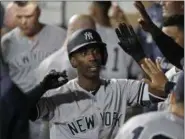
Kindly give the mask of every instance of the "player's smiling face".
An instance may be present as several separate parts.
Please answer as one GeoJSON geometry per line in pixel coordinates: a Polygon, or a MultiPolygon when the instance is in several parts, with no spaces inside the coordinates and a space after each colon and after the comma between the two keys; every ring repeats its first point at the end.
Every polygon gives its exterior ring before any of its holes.
{"type": "Polygon", "coordinates": [[[101,55],[100,48],[96,47],[98,46],[90,45],[92,46],[89,46],[85,48],[83,48],[79,50],[73,55],[72,62],[73,66],[77,68],[78,74],[86,77],[89,78],[99,77],[100,70],[101,68],[101,55]]]}

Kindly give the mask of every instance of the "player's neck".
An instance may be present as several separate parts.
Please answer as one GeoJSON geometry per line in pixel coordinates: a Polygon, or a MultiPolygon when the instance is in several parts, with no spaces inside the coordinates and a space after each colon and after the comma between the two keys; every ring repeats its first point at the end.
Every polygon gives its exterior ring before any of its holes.
{"type": "Polygon", "coordinates": [[[35,28],[32,33],[33,34],[27,35],[25,35],[22,31],[21,34],[22,35],[26,37],[31,40],[33,40],[38,33],[42,30],[45,25],[40,23],[38,23],[35,27],[35,28]]]}
{"type": "Polygon", "coordinates": [[[82,76],[78,76],[78,82],[79,86],[88,91],[94,91],[95,90],[100,86],[101,82],[100,78],[98,77],[99,78],[89,79],[85,78],[82,76]]]}

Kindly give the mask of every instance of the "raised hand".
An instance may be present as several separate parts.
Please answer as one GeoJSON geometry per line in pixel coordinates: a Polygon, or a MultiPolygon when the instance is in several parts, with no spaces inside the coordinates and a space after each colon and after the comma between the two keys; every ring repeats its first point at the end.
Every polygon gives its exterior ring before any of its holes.
{"type": "Polygon", "coordinates": [[[154,24],[146,11],[145,7],[144,6],[141,1],[136,1],[135,0],[134,5],[139,12],[141,16],[142,17],[138,19],[139,24],[140,24],[143,29],[144,30],[149,32],[152,27],[154,24]]]}
{"type": "Polygon", "coordinates": [[[115,29],[115,31],[117,35],[120,42],[118,42],[118,43],[124,51],[130,55],[138,62],[145,57],[145,55],[142,47],[133,29],[131,25],[127,25],[123,23],[122,23],[120,24],[119,24],[118,28],[115,29]]]}
{"type": "Polygon", "coordinates": [[[67,75],[66,76],[66,71],[61,72],[57,72],[54,70],[52,70],[48,75],[47,74],[41,83],[40,83],[45,90],[47,90],[57,88],[63,85],[68,82],[67,75]]]}
{"type": "Polygon", "coordinates": [[[142,69],[143,69],[150,79],[144,79],[144,82],[148,84],[149,86],[149,91],[155,95],[160,96],[165,96],[165,84],[166,84],[168,80],[164,73],[163,72],[161,68],[160,64],[158,60],[157,59],[156,64],[150,59],[145,59],[144,62],[145,60],[144,64],[141,65],[142,69]]]}

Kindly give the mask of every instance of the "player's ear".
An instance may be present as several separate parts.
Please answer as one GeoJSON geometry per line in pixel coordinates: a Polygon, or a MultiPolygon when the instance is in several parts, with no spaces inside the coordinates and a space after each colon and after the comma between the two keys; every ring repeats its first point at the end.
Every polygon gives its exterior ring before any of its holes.
{"type": "Polygon", "coordinates": [[[77,62],[74,56],[71,56],[70,61],[73,68],[76,68],[77,66],[77,62]]]}

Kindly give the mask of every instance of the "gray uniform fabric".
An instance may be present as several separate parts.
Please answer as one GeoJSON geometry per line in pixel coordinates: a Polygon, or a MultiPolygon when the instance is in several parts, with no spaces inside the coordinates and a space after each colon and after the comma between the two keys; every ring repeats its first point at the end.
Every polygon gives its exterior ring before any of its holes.
{"type": "Polygon", "coordinates": [[[118,39],[114,29],[113,28],[100,26],[99,24],[96,24],[97,31],[100,35],[104,43],[105,42],[107,44],[106,49],[107,47],[108,57],[107,62],[101,73],[101,76],[104,78],[108,79],[115,78],[119,79],[131,77],[139,78],[142,77],[143,74],[141,69],[137,63],[133,60],[133,58],[123,51],[121,47],[118,44],[118,39]]]}
{"type": "Polygon", "coordinates": [[[9,73],[12,80],[25,92],[29,91],[30,90],[36,86],[36,80],[33,72],[34,70],[40,63],[43,60],[48,56],[59,49],[63,44],[65,37],[66,34],[64,30],[58,27],[53,26],[49,25],[47,25],[35,36],[34,40],[30,40],[26,37],[22,36],[20,33],[20,29],[16,28],[10,32],[4,35],[1,40],[3,57],[6,63],[8,64],[9,68],[9,73]]]}
{"type": "Polygon", "coordinates": [[[133,105],[139,102],[143,93],[145,85],[143,82],[131,80],[121,79],[102,80],[102,83],[100,87],[94,95],[93,94],[94,90],[89,92],[80,87],[77,82],[77,77],[63,86],[57,89],[49,91],[45,95],[45,97],[41,98],[37,105],[38,114],[38,118],[48,119],[50,123],[50,138],[53,139],[101,139],[110,139],[114,138],[120,126],[124,123],[126,110],[127,105],[133,105]]]}
{"type": "Polygon", "coordinates": [[[65,70],[67,71],[67,75],[69,80],[73,79],[77,77],[77,73],[76,69],[72,67],[68,57],[67,49],[66,46],[62,46],[62,48],[60,48],[60,49],[49,56],[44,60],[41,63],[35,71],[36,78],[38,83],[42,81],[47,74],[52,70],[55,69],[56,71],[63,72],[61,71],[65,70]]]}
{"type": "Polygon", "coordinates": [[[131,119],[120,129],[116,138],[114,139],[153,139],[154,137],[158,137],[158,139],[184,139],[184,119],[176,116],[169,112],[150,112],[150,113],[139,115],[131,119]]]}
{"type": "MultiPolygon", "coordinates": [[[[178,79],[180,74],[180,70],[176,70],[175,66],[170,69],[170,70],[165,73],[165,74],[168,79],[168,81],[175,82],[176,83],[178,79]]],[[[169,106],[170,102],[169,103],[170,99],[169,101],[170,97],[170,94],[169,94],[165,101],[161,102],[158,103],[158,110],[161,111],[168,111],[169,110],[169,106]]]]}
{"type": "MultiPolygon", "coordinates": [[[[6,64],[8,65],[9,69],[9,74],[11,78],[11,80],[21,88],[23,92],[27,92],[35,87],[38,83],[34,73],[36,68],[37,68],[41,61],[42,61],[51,54],[56,51],[62,46],[66,36],[66,32],[63,29],[56,26],[49,25],[45,25],[41,31],[35,36],[33,40],[28,39],[28,38],[21,35],[21,32],[19,28],[16,28],[11,31],[3,36],[1,41],[3,58],[6,64]]],[[[30,122],[30,138],[33,139],[38,139],[40,135],[42,130],[40,126],[41,122],[39,121],[33,122],[35,123],[30,122]]]]}
{"type": "Polygon", "coordinates": [[[175,67],[172,67],[169,71],[168,70],[165,74],[168,79],[168,81],[177,82],[177,80],[179,76],[180,70],[178,69],[174,66],[175,67]]]}

